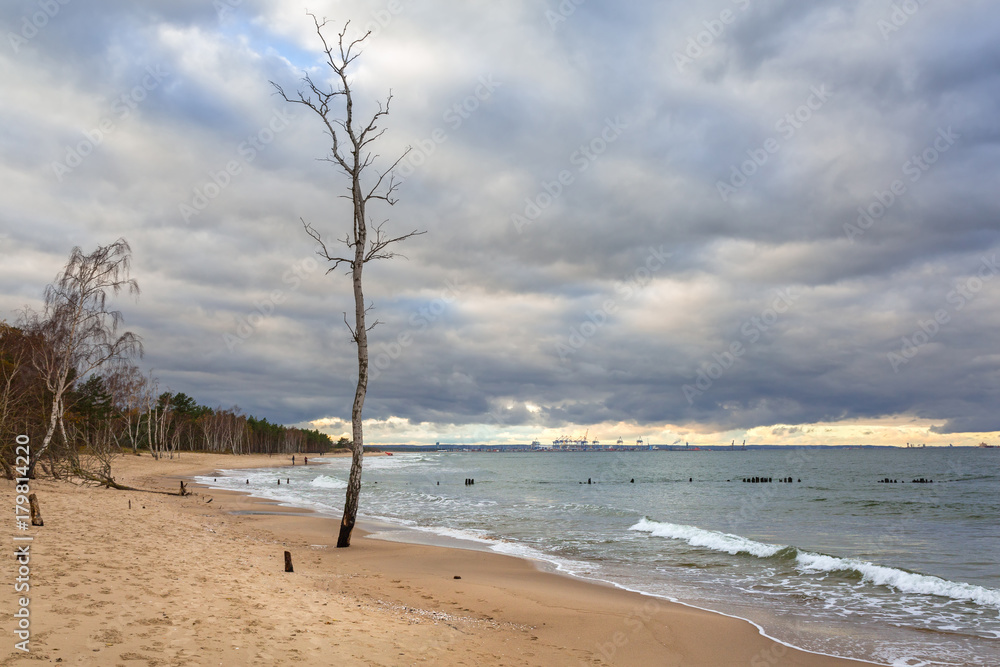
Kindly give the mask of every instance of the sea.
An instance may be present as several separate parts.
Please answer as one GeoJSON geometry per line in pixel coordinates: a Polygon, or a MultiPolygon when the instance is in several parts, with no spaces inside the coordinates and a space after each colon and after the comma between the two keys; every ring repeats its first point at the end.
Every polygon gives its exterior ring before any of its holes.
{"type": "MultiPolygon", "coordinates": [[[[944,665],[1000,665],[1000,449],[956,448],[886,449],[787,448],[771,450],[587,452],[428,452],[365,456],[359,520],[379,538],[488,550],[534,560],[544,568],[748,620],[777,641],[810,651],[897,666],[944,665]]],[[[208,486],[248,492],[256,496],[341,517],[350,458],[310,458],[310,466],[224,471],[221,476],[197,478],[208,486]]]]}

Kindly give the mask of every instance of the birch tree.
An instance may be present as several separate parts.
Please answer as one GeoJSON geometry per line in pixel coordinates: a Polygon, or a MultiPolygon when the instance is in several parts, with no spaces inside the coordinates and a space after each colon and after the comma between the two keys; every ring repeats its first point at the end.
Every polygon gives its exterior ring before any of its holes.
{"type": "Polygon", "coordinates": [[[158,459],[157,448],[158,443],[157,436],[158,425],[157,417],[159,382],[150,370],[148,377],[147,386],[143,396],[145,404],[145,421],[148,448],[153,459],[158,459]]]}
{"type": "Polygon", "coordinates": [[[117,386],[119,406],[124,418],[127,431],[127,438],[134,454],[138,455],[139,446],[141,438],[142,415],[146,404],[146,398],[145,394],[149,391],[148,380],[135,366],[129,366],[127,372],[122,377],[120,382],[117,386]]]}
{"type": "Polygon", "coordinates": [[[368,205],[381,202],[393,206],[398,183],[393,179],[393,170],[406,155],[409,148],[384,171],[379,171],[373,145],[385,134],[379,124],[388,113],[392,97],[391,91],[372,114],[359,120],[355,118],[354,98],[348,73],[370,31],[357,39],[347,38],[349,20],[337,35],[336,43],[329,41],[323,32],[328,22],[308,14],[313,19],[331,81],[316,83],[308,73],[303,77],[304,89],[289,97],[281,85],[271,82],[277,92],[286,102],[303,105],[317,116],[331,144],[329,154],[323,159],[333,164],[348,179],[348,195],[342,195],[352,202],[352,218],[346,234],[339,241],[347,252],[331,249],[320,232],[302,219],[304,230],[319,246],[318,254],[329,264],[327,274],[344,265],[352,281],[355,310],[353,327],[345,312],[344,319],[357,350],[358,375],[352,410],[352,460],[337,547],[349,547],[359,502],[364,443],[362,423],[363,408],[368,386],[368,333],[378,322],[368,323],[366,317],[371,307],[365,301],[362,279],[364,266],[371,261],[395,257],[389,246],[423,232],[414,231],[394,238],[384,230],[384,222],[376,224],[369,219],[368,205]]]}
{"type": "Polygon", "coordinates": [[[42,433],[37,433],[37,425],[44,421],[45,387],[30,362],[34,347],[41,342],[22,329],[0,321],[0,463],[7,479],[16,478],[14,467],[16,461],[15,444],[16,436],[26,434],[39,439],[42,433]]]}
{"type": "Polygon", "coordinates": [[[88,255],[75,246],[63,271],[45,290],[43,314],[27,313],[28,329],[42,337],[45,343],[36,347],[32,362],[44,379],[51,398],[46,430],[41,446],[32,450],[27,477],[34,477],[35,465],[51,446],[57,427],[65,437],[64,415],[67,393],[76,381],[99,369],[143,353],[139,336],[129,331],[118,333],[123,320],[121,311],[109,309],[108,297],[124,290],[136,297],[139,293],[138,283],[130,277],[131,249],[126,240],[122,238],[107,246],[100,246],[88,255]]]}

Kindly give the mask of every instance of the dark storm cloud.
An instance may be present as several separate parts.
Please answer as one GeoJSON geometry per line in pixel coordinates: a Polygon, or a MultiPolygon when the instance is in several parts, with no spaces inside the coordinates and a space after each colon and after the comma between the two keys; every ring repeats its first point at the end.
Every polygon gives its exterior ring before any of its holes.
{"type": "MultiPolygon", "coordinates": [[[[701,5],[643,2],[620,6],[556,3],[372,2],[312,6],[316,13],[374,29],[354,79],[358,108],[367,111],[392,88],[394,99],[381,154],[387,165],[409,146],[397,206],[372,212],[399,231],[428,230],[401,249],[409,259],[369,266],[367,290],[382,324],[372,334],[373,383],[365,410],[375,420],[405,420],[480,435],[589,424],[681,425],[720,430],[906,415],[935,421],[939,433],[998,430],[995,337],[1000,283],[988,269],[998,247],[998,9],[989,3],[926,4],[901,17],[886,2],[837,0],[816,3],[740,0],[701,5]]],[[[75,243],[87,249],[125,235],[133,245],[142,300],[121,306],[150,351],[145,361],[169,388],[287,422],[349,415],[355,356],[341,318],[354,307],[343,274],[325,275],[299,217],[336,238],[346,217],[343,179],[322,158],[329,148],[317,119],[275,97],[269,79],[295,91],[304,72],[326,77],[306,8],[262,1],[219,3],[8,3],[0,12],[5,34],[0,69],[8,95],[0,103],[0,174],[10,186],[0,221],[6,268],[0,274],[0,303],[7,313],[38,298],[75,243]],[[59,7],[29,39],[20,33],[43,5],[59,7]]]]}

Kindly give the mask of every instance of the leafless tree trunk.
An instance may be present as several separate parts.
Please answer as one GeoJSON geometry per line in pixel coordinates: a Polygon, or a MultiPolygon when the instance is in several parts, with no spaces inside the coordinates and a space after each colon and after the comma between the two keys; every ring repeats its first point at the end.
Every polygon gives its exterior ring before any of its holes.
{"type": "Polygon", "coordinates": [[[229,439],[231,451],[235,454],[243,454],[249,452],[249,440],[247,424],[247,420],[245,416],[239,414],[238,409],[234,408],[229,439]]]}
{"type": "Polygon", "coordinates": [[[179,457],[179,445],[183,438],[186,431],[186,423],[178,419],[178,422],[175,426],[172,436],[169,440],[169,458],[172,460],[176,451],[179,457]]]}
{"type": "Polygon", "coordinates": [[[305,439],[301,431],[294,429],[285,430],[283,447],[284,453],[301,453],[303,450],[303,444],[305,439]]]}
{"type": "Polygon", "coordinates": [[[140,437],[142,409],[145,405],[145,393],[147,389],[147,380],[134,365],[126,365],[115,373],[108,374],[106,384],[113,398],[115,409],[118,413],[123,423],[125,434],[134,454],[138,454],[138,449],[140,437]]]}
{"type": "Polygon", "coordinates": [[[37,391],[39,384],[31,382],[29,378],[32,340],[20,329],[0,321],[0,461],[7,479],[16,478],[12,464],[16,462],[15,447],[15,437],[25,432],[26,427],[32,420],[32,412],[29,408],[31,390],[37,391]]]}
{"type": "Polygon", "coordinates": [[[221,439],[222,407],[217,408],[217,409],[198,418],[195,425],[200,431],[204,441],[204,446],[205,450],[213,452],[221,451],[221,439]]]}
{"type": "Polygon", "coordinates": [[[170,401],[172,397],[168,392],[162,406],[159,406],[159,401],[154,408],[154,419],[156,422],[156,447],[157,453],[154,458],[161,458],[165,452],[170,448],[170,442],[168,436],[173,414],[170,401]]]}
{"type": "Polygon", "coordinates": [[[359,48],[371,32],[355,40],[345,38],[349,21],[338,35],[337,44],[330,44],[322,32],[328,22],[311,15],[336,85],[318,86],[307,73],[303,80],[306,88],[290,98],[279,84],[271,82],[283,99],[309,108],[318,116],[332,144],[329,156],[323,159],[336,165],[350,180],[350,196],[353,206],[352,231],[341,240],[350,252],[344,257],[331,253],[319,232],[303,220],[304,229],[320,246],[318,254],[329,263],[328,274],[343,264],[347,266],[352,279],[355,308],[354,327],[344,318],[357,348],[358,377],[352,409],[352,461],[337,547],[349,547],[360,495],[363,452],[362,413],[368,385],[368,331],[378,323],[367,324],[366,315],[370,307],[365,304],[362,279],[364,264],[379,259],[390,259],[396,255],[387,248],[392,244],[421,233],[416,231],[394,238],[383,232],[383,225],[369,222],[366,209],[368,204],[378,199],[392,206],[397,185],[392,176],[393,170],[405,156],[406,152],[381,174],[373,165],[376,158],[371,146],[385,131],[377,126],[381,118],[389,113],[391,92],[366,124],[355,122],[352,96],[347,70],[360,53],[359,48]],[[365,178],[369,167],[376,172],[373,177],[365,178]]]}
{"type": "Polygon", "coordinates": [[[158,405],[157,400],[158,382],[153,376],[152,372],[150,372],[148,383],[144,397],[146,412],[146,426],[148,447],[151,455],[154,459],[158,459],[157,446],[157,421],[158,405]]]}
{"type": "Polygon", "coordinates": [[[31,313],[26,324],[27,330],[39,333],[47,344],[38,347],[32,361],[43,377],[52,396],[47,428],[41,446],[32,452],[28,476],[33,477],[38,460],[50,448],[56,430],[61,424],[65,410],[66,393],[78,379],[99,368],[142,353],[141,340],[131,332],[117,333],[123,318],[121,312],[108,309],[107,296],[125,289],[132,295],[139,295],[138,283],[129,277],[131,250],[125,239],[119,239],[108,246],[101,246],[86,256],[78,246],[73,249],[65,269],[45,291],[45,306],[42,315],[31,313]]]}
{"type": "MultiPolygon", "coordinates": [[[[16,389],[18,380],[23,371],[29,348],[22,343],[23,335],[20,331],[8,325],[4,322],[0,322],[0,353],[4,353],[0,358],[0,424],[5,425],[14,420],[18,399],[16,389]]],[[[2,434],[7,439],[7,432],[2,434]]]]}

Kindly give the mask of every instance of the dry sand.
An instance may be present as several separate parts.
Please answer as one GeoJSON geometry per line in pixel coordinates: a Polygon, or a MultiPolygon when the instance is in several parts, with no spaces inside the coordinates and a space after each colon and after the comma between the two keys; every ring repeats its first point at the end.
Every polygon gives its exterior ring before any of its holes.
{"type": "MultiPolygon", "coordinates": [[[[7,648],[0,665],[51,663],[116,666],[205,665],[601,665],[785,665],[824,666],[865,664],[796,651],[762,637],[750,623],[619,590],[540,571],[528,561],[491,553],[396,543],[367,538],[357,529],[350,549],[334,549],[338,521],[280,508],[237,494],[192,487],[195,495],[185,497],[102,489],[41,480],[31,483],[40,500],[45,527],[31,529],[30,655],[14,650],[13,613],[18,595],[8,587],[4,607],[7,648]],[[283,572],[283,551],[292,552],[295,573],[283,572]],[[239,510],[267,510],[278,514],[234,515],[239,510]]],[[[170,461],[128,456],[115,461],[115,479],[130,486],[176,491],[180,478],[223,468],[287,465],[287,457],[184,454],[170,461]]],[[[2,482],[3,493],[13,501],[13,482],[2,482]]],[[[12,583],[16,567],[5,568],[12,583]]]]}

